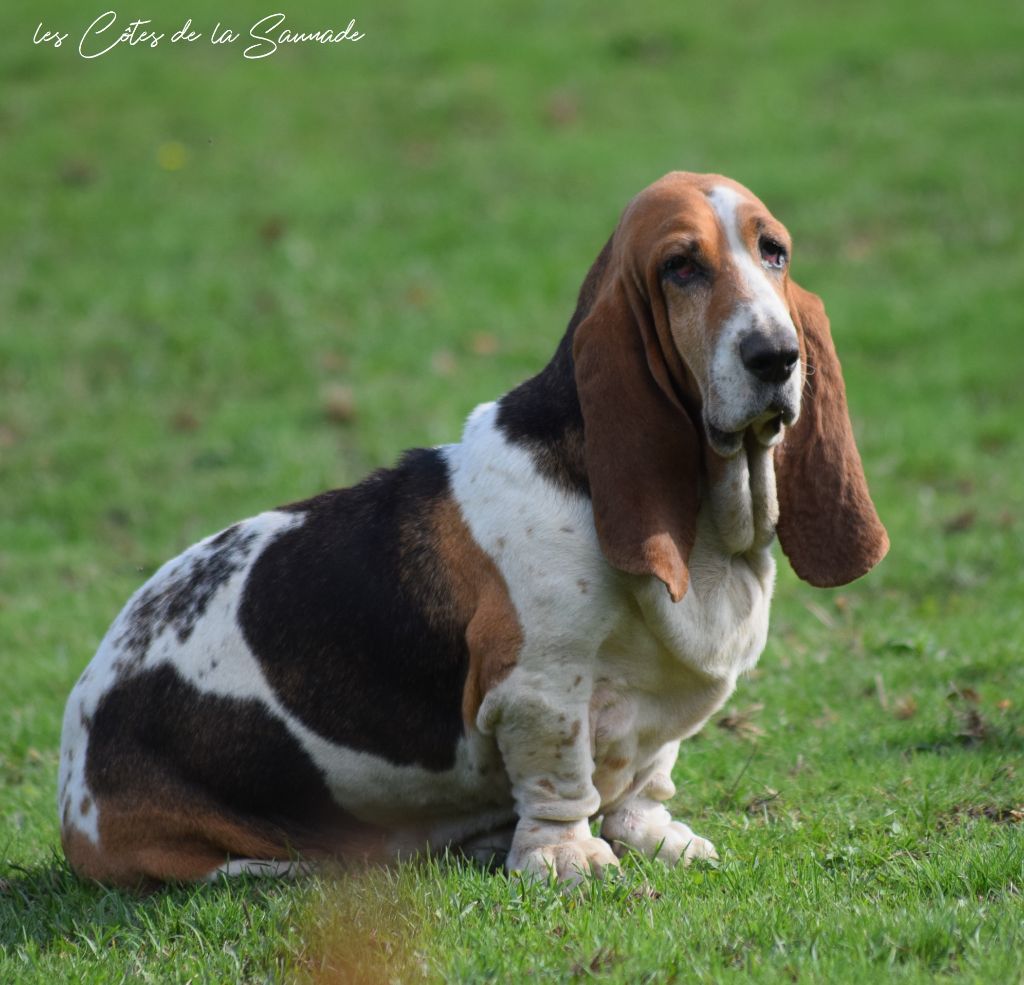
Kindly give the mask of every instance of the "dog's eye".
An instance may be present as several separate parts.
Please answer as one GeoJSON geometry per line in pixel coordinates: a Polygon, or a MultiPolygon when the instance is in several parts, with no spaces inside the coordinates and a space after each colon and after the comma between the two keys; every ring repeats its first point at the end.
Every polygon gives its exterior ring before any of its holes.
{"type": "Polygon", "coordinates": [[[778,242],[767,237],[762,237],[759,242],[759,249],[762,261],[768,268],[781,270],[785,267],[788,257],[785,247],[778,243],[778,242]]]}
{"type": "Polygon", "coordinates": [[[694,260],[687,256],[680,255],[671,258],[664,263],[663,268],[664,274],[677,283],[683,285],[691,283],[701,275],[702,269],[694,260]]]}

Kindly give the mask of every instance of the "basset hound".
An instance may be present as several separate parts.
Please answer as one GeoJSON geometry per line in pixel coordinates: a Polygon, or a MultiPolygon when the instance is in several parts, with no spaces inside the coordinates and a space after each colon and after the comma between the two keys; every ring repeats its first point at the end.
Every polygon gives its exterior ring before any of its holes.
{"type": "Polygon", "coordinates": [[[503,857],[508,869],[572,881],[610,865],[628,848],[672,863],[716,856],[714,847],[667,811],[678,747],[722,705],[765,646],[775,569],[771,546],[776,534],[797,575],[815,586],[840,586],[868,572],[888,551],[888,538],[872,504],[848,417],[843,380],[822,302],[790,279],[791,237],[751,191],[722,176],[673,172],[635,196],[582,284],[575,313],[551,361],[537,376],[471,413],[459,443],[412,451],[358,484],[260,514],[203,540],[164,566],[128,601],[70,695],[63,723],[58,800],[65,854],[79,874],[127,888],[241,872],[286,872],[324,859],[405,857],[428,846],[503,857]]]}

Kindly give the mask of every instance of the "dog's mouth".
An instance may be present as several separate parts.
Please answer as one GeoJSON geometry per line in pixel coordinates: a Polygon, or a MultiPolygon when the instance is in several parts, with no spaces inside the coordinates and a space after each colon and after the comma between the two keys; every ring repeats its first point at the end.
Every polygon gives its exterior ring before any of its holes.
{"type": "Polygon", "coordinates": [[[712,449],[721,457],[727,458],[737,454],[744,445],[745,435],[749,432],[757,443],[766,448],[775,446],[782,440],[784,428],[794,423],[797,415],[791,410],[773,408],[733,430],[724,430],[718,427],[709,420],[705,419],[705,430],[712,449]]]}

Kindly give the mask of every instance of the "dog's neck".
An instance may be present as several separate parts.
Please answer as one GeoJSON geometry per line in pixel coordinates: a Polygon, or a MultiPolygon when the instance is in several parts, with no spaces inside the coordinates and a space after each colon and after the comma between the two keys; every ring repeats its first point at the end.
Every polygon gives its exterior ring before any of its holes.
{"type": "Polygon", "coordinates": [[[706,453],[706,499],[713,522],[725,548],[730,554],[743,555],[767,549],[774,538],[779,514],[773,456],[774,448],[765,448],[749,432],[739,452],[729,458],[721,458],[708,449],[706,453]]]}
{"type": "Polygon", "coordinates": [[[573,367],[571,333],[567,333],[550,361],[540,373],[525,381],[501,399],[497,423],[507,439],[529,451],[539,472],[565,491],[590,496],[590,488],[584,453],[583,422],[573,367]]]}
{"type": "MultiPolygon", "coordinates": [[[[508,439],[529,450],[539,471],[562,489],[590,497],[583,441],[583,421],[575,381],[571,351],[571,336],[567,335],[546,368],[501,398],[498,425],[508,439]]],[[[723,545],[730,554],[741,555],[767,548],[773,539],[779,514],[772,449],[760,445],[749,432],[739,453],[727,459],[718,456],[704,443],[704,473],[701,477],[702,494],[723,545]]],[[[692,420],[700,421],[700,411],[688,408],[692,420]]]]}

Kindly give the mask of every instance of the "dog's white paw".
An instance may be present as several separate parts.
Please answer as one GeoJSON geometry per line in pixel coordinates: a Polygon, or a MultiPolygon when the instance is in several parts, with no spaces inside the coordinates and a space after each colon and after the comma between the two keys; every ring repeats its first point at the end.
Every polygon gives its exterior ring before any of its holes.
{"type": "Polygon", "coordinates": [[[656,856],[672,866],[682,859],[685,865],[694,860],[718,860],[718,854],[713,844],[708,840],[695,834],[685,823],[673,821],[664,829],[656,829],[652,836],[657,837],[661,849],[656,849],[656,856]]]}
{"type": "Polygon", "coordinates": [[[539,844],[531,839],[520,845],[514,844],[506,862],[509,871],[519,871],[531,876],[547,879],[553,875],[558,882],[576,886],[589,874],[600,876],[605,869],[617,867],[620,862],[607,841],[590,836],[588,831],[587,837],[580,837],[539,844]]]}
{"type": "Polygon", "coordinates": [[[697,835],[684,823],[672,820],[666,823],[617,829],[617,825],[611,825],[611,830],[604,829],[602,833],[611,840],[617,852],[621,855],[630,850],[658,859],[672,867],[682,860],[685,866],[695,859],[706,860],[718,860],[718,855],[713,843],[697,835]]]}

